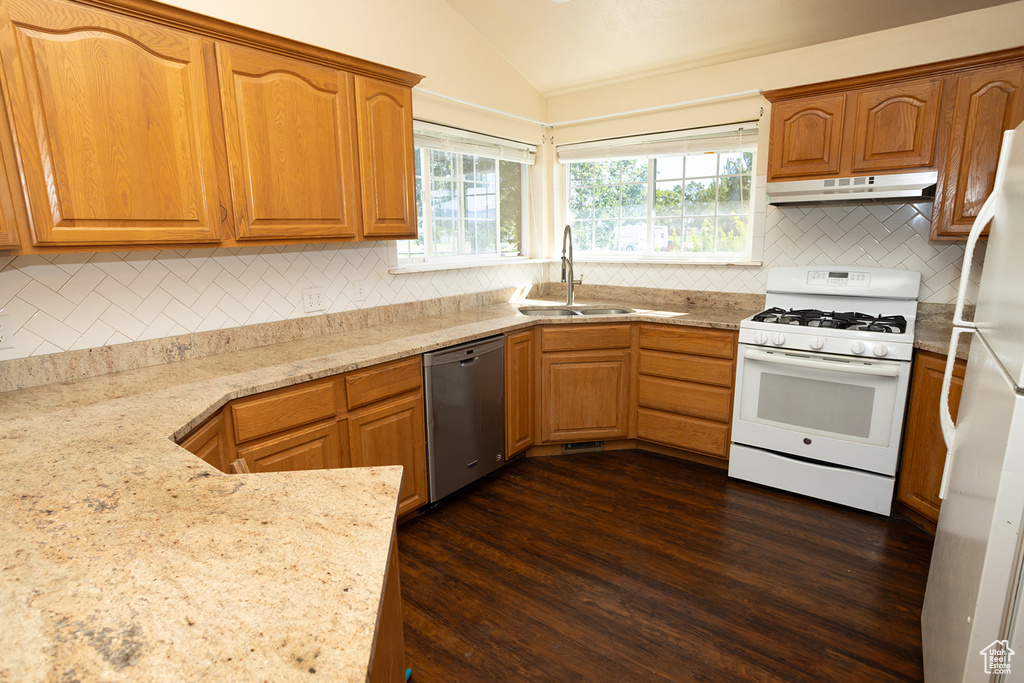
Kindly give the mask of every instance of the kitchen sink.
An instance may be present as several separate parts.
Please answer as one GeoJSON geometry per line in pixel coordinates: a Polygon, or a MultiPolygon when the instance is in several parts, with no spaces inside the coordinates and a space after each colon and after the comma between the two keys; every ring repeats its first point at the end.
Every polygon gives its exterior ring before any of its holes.
{"type": "Polygon", "coordinates": [[[630,309],[620,308],[589,308],[587,309],[580,309],[578,312],[583,315],[622,315],[634,313],[634,311],[630,309]]]}
{"type": "Polygon", "coordinates": [[[578,311],[563,307],[559,308],[545,307],[520,307],[519,312],[525,315],[532,316],[553,317],[572,316],[579,315],[578,311]]]}
{"type": "Polygon", "coordinates": [[[556,307],[519,307],[520,313],[530,316],[559,317],[581,315],[591,316],[594,315],[622,315],[634,313],[633,309],[619,308],[580,308],[556,307]]]}

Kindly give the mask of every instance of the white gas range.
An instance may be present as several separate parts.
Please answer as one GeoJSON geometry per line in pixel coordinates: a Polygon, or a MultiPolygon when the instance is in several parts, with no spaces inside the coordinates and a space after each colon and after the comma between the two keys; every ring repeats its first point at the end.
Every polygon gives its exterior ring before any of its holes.
{"type": "Polygon", "coordinates": [[[741,322],[729,470],[730,476],[886,515],[890,513],[897,468],[912,354],[920,273],[904,270],[861,267],[799,266],[773,269],[769,272],[765,311],[741,322]]]}

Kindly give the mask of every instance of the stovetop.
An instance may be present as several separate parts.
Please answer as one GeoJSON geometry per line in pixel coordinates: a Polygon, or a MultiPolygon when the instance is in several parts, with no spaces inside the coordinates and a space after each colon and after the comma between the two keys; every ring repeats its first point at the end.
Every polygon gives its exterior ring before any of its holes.
{"type": "Polygon", "coordinates": [[[901,334],[907,331],[907,319],[901,315],[873,315],[854,311],[836,312],[810,308],[800,309],[773,307],[752,316],[752,321],[778,324],[841,330],[856,330],[889,334],[901,334]]]}

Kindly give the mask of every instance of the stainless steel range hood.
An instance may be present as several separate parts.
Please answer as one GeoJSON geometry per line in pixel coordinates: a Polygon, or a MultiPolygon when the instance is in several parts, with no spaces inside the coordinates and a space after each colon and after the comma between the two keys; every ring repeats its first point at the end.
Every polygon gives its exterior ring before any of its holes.
{"type": "Polygon", "coordinates": [[[925,172],[842,178],[773,182],[766,184],[767,203],[772,205],[795,204],[812,204],[834,202],[895,201],[931,201],[934,197],[937,172],[925,172]]]}

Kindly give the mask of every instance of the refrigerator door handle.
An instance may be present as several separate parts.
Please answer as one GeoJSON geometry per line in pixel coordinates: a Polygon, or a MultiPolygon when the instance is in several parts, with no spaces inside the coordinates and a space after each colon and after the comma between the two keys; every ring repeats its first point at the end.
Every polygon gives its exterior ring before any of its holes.
{"type": "Polygon", "coordinates": [[[939,405],[939,417],[942,436],[947,448],[946,456],[938,495],[940,499],[945,499],[951,467],[953,460],[953,446],[956,428],[949,407],[949,398],[953,371],[955,364],[958,345],[961,334],[973,334],[976,330],[963,327],[954,327],[951,335],[941,389],[939,405]]]}
{"type": "MultiPolygon", "coordinates": [[[[975,248],[983,230],[992,219],[995,213],[998,190],[993,190],[983,204],[972,226],[967,239],[953,317],[953,325],[962,327],[975,328],[975,322],[963,320],[963,311],[975,248]]],[[[995,176],[994,189],[1001,187],[1000,179],[1004,174],[1009,154],[1003,153],[1009,149],[1014,133],[1013,129],[1004,131],[1001,150],[995,176]]]]}

